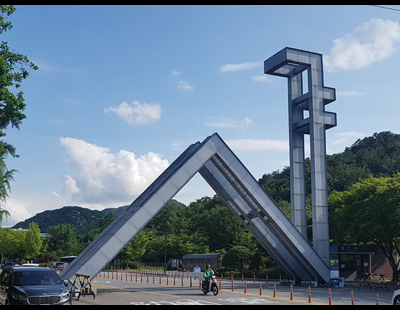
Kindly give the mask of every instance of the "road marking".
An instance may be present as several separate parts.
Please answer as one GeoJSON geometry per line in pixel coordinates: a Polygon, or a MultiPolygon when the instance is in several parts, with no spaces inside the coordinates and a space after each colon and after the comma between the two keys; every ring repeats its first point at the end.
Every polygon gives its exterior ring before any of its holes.
{"type": "MultiPolygon", "coordinates": [[[[130,305],[224,305],[221,303],[214,302],[203,300],[181,299],[174,301],[155,301],[141,302],[143,301],[135,302],[131,302],[130,305]]],[[[228,302],[237,305],[255,305],[276,304],[279,302],[267,300],[260,298],[244,297],[242,298],[220,298],[216,300],[223,302],[228,302]]]]}
{"type": "Polygon", "coordinates": [[[170,294],[167,294],[155,292],[144,291],[138,290],[138,292],[146,294],[161,296],[168,297],[181,298],[181,296],[174,295],[170,294]]]}
{"type": "Polygon", "coordinates": [[[277,303],[276,301],[266,300],[268,299],[256,298],[252,298],[245,297],[241,298],[235,298],[219,299],[217,300],[232,302],[230,303],[239,304],[256,305],[267,304],[273,304],[277,303]]]}
{"type": "MultiPolygon", "coordinates": [[[[143,291],[139,289],[135,290],[136,292],[145,294],[154,295],[160,296],[177,298],[181,298],[181,296],[174,295],[155,292],[143,291]]],[[[130,291],[130,289],[126,288],[117,287],[113,286],[103,285],[97,285],[97,287],[100,287],[104,289],[117,289],[123,291],[130,291]]],[[[108,281],[107,283],[109,283],[108,281]]]]}
{"type": "Polygon", "coordinates": [[[170,301],[163,301],[137,302],[132,302],[129,304],[134,305],[222,305],[222,304],[201,300],[182,299],[180,299],[182,300],[170,301]]]}

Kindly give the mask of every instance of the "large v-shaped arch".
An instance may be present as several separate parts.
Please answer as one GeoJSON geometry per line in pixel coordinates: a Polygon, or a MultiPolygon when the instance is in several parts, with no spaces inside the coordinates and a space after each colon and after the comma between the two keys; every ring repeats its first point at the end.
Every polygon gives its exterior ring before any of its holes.
{"type": "Polygon", "coordinates": [[[129,208],[104,230],[61,274],[61,278],[73,281],[75,274],[89,275],[92,280],[136,235],[196,174],[200,173],[231,210],[244,224],[264,248],[289,275],[297,280],[308,281],[317,281],[321,283],[329,283],[329,268],[304,237],[271,200],[246,168],[216,132],[203,141],[193,144],[166,169],[129,207],[129,208]]]}

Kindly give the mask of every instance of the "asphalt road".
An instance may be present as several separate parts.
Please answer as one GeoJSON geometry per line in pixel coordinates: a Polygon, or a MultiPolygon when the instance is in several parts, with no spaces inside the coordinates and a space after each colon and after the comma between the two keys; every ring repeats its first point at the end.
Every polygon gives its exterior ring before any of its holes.
{"type": "Polygon", "coordinates": [[[222,289],[216,297],[211,294],[204,295],[198,287],[198,280],[189,283],[189,279],[180,279],[170,280],[168,284],[163,280],[159,281],[150,277],[148,281],[146,277],[138,280],[131,278],[125,278],[117,280],[103,279],[95,279],[92,284],[96,291],[96,296],[81,296],[79,300],[73,297],[73,305],[270,305],[329,305],[353,305],[390,305],[393,289],[389,288],[389,292],[383,287],[371,289],[367,287],[359,288],[358,284],[348,284],[343,288],[333,288],[329,298],[329,287],[315,287],[311,288],[296,286],[292,288],[285,286],[262,283],[261,292],[259,283],[235,281],[233,291],[231,281],[226,281],[221,285],[222,289]]]}

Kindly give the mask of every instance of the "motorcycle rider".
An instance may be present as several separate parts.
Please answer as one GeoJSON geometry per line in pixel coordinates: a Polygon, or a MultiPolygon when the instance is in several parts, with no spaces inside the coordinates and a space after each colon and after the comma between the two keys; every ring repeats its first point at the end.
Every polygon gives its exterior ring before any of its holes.
{"type": "Polygon", "coordinates": [[[210,282],[211,277],[215,274],[213,270],[210,265],[207,265],[207,269],[203,272],[204,281],[204,285],[207,290],[208,290],[210,282]]]}

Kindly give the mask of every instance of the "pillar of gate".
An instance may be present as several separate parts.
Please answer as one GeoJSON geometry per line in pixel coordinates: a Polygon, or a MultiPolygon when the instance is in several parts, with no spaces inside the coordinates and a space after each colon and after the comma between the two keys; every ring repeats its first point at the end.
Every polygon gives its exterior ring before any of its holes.
{"type": "Polygon", "coordinates": [[[305,182],[305,164],[304,137],[307,133],[310,137],[311,180],[313,247],[322,259],[329,265],[329,234],[327,190],[326,153],[326,130],[337,125],[336,114],[325,111],[325,105],[336,100],[335,88],[324,87],[323,72],[323,62],[321,54],[286,47],[271,57],[264,62],[264,74],[286,77],[288,81],[288,89],[290,148],[291,211],[292,222],[305,238],[307,237],[306,197],[305,182]]]}

